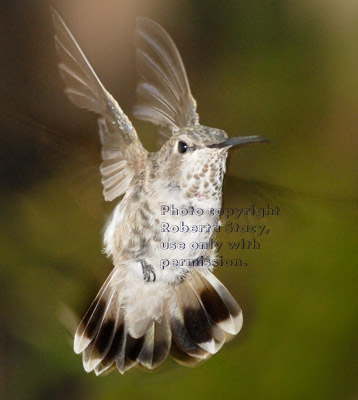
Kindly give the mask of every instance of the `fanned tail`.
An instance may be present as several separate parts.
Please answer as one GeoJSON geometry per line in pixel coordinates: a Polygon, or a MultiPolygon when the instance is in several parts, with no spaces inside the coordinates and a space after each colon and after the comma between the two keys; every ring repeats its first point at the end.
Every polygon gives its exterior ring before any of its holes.
{"type": "MultiPolygon", "coordinates": [[[[103,285],[81,322],[75,335],[74,347],[75,353],[82,353],[84,369],[88,372],[94,371],[98,375],[110,371],[116,367],[122,374],[133,366],[140,365],[146,369],[154,369],[165,361],[169,353],[178,363],[188,366],[194,366],[204,361],[220,350],[224,343],[238,333],[242,325],[242,316],[241,309],[228,291],[215,276],[208,271],[203,272],[193,271],[184,282],[172,287],[167,287],[170,296],[162,297],[166,303],[159,308],[164,311],[159,317],[148,315],[143,325],[143,316],[126,315],[131,312],[130,304],[125,303],[126,296],[121,296],[121,292],[125,292],[125,277],[119,278],[118,270],[114,269],[103,285]]],[[[153,289],[157,282],[143,283],[143,287],[153,289]]],[[[159,301],[149,296],[144,303],[159,301]]],[[[132,291],[140,289],[132,287],[132,291]]]]}
{"type": "Polygon", "coordinates": [[[235,300],[228,291],[214,275],[208,271],[204,273],[194,271],[182,284],[177,287],[171,305],[171,328],[173,340],[173,344],[171,350],[172,357],[181,364],[190,366],[195,365],[207,359],[220,350],[224,343],[229,340],[240,331],[243,322],[241,309],[235,300]]]}

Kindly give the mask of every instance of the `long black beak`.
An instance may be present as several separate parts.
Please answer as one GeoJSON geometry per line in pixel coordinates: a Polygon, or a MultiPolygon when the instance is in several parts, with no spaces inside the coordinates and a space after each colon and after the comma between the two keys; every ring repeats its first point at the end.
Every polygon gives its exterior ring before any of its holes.
{"type": "Polygon", "coordinates": [[[240,145],[244,145],[252,143],[262,142],[266,142],[270,141],[265,137],[259,136],[255,135],[257,136],[248,136],[229,138],[223,142],[209,145],[206,147],[211,148],[219,148],[217,149],[223,148],[236,146],[240,145]]]}

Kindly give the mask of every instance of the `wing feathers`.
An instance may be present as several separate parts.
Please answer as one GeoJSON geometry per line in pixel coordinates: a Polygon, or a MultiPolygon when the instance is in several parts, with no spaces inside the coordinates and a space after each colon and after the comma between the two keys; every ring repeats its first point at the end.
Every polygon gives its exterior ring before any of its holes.
{"type": "MultiPolygon", "coordinates": [[[[157,29],[157,32],[151,32],[149,33],[139,29],[136,39],[136,43],[138,47],[142,45],[140,42],[143,41],[143,46],[147,46],[148,55],[141,50],[137,50],[137,54],[142,54],[152,61],[152,67],[157,70],[159,74],[171,89],[179,104],[180,101],[180,91],[188,91],[188,82],[185,74],[181,73],[184,69],[180,56],[174,44],[169,35],[162,35],[162,37],[155,37],[156,33],[162,34],[161,29],[157,29]],[[159,65],[162,65],[166,73],[165,75],[159,65]],[[154,61],[149,56],[150,52],[154,61]]],[[[139,26],[142,24],[139,20],[139,26]]],[[[154,22],[152,27],[156,26],[154,22]]]]}
{"type": "Polygon", "coordinates": [[[199,124],[198,114],[196,112],[196,103],[191,94],[187,77],[184,66],[179,53],[174,43],[168,34],[160,25],[146,18],[137,18],[136,41],[136,56],[137,70],[140,77],[140,80],[137,86],[137,97],[138,101],[133,111],[136,117],[166,128],[171,134],[181,128],[199,124]]]}
{"type": "Polygon", "coordinates": [[[115,159],[115,164],[122,160],[126,163],[125,168],[128,174],[123,174],[121,179],[117,179],[117,187],[108,187],[107,180],[107,172],[102,171],[105,200],[111,200],[125,193],[131,180],[138,168],[142,165],[141,161],[146,157],[147,152],[143,147],[132,124],[112,96],[107,92],[71,33],[57,12],[52,10],[56,34],[55,41],[56,48],[62,61],[59,67],[60,73],[67,86],[65,92],[73,104],[81,108],[85,108],[102,116],[99,121],[100,136],[103,145],[108,147],[102,151],[103,160],[115,159]],[[115,152],[112,158],[111,152],[115,152]]]}
{"type": "Polygon", "coordinates": [[[55,10],[51,10],[53,11],[53,20],[55,28],[56,34],[55,38],[57,45],[57,49],[61,49],[60,52],[60,57],[65,52],[67,55],[67,61],[73,60],[75,66],[80,69],[87,78],[100,93],[101,90],[105,90],[102,84],[80,48],[72,34],[67,27],[63,20],[55,10]]]}
{"type": "MultiPolygon", "coordinates": [[[[173,83],[173,77],[168,76],[158,64],[146,53],[139,49],[137,49],[136,54],[137,69],[141,77],[148,80],[157,80],[157,88],[159,88],[154,91],[158,94],[162,91],[166,93],[167,101],[174,103],[177,107],[180,106],[180,95],[177,91],[181,89],[176,84],[176,82],[173,83]]],[[[148,85],[149,89],[155,87],[154,85],[148,85]]]]}
{"type": "Polygon", "coordinates": [[[101,118],[98,121],[100,138],[102,145],[102,157],[103,161],[100,167],[101,175],[102,173],[102,184],[104,188],[103,195],[104,193],[105,200],[110,201],[126,192],[129,185],[134,176],[134,169],[130,167],[132,160],[123,159],[123,154],[122,150],[123,144],[123,140],[121,136],[110,132],[109,125],[105,119],[101,118]]]}

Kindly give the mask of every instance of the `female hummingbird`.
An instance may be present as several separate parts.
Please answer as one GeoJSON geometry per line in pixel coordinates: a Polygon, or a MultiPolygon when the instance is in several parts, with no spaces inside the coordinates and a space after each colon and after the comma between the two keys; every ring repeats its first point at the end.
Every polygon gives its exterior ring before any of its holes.
{"type": "Polygon", "coordinates": [[[137,87],[137,103],[133,111],[135,117],[160,126],[160,132],[168,139],[159,151],[152,153],[145,150],[132,124],[113,97],[107,92],[59,14],[53,10],[56,47],[61,59],[59,70],[66,84],[65,93],[75,105],[92,111],[100,115],[98,121],[102,150],[101,170],[104,199],[110,201],[121,197],[106,225],[104,236],[104,251],[113,261],[113,269],[83,318],[75,334],[74,351],[83,355],[83,365],[87,372],[94,371],[97,375],[116,367],[122,373],[136,365],[152,370],[163,363],[169,354],[182,365],[194,366],[212,356],[230,339],[240,331],[243,319],[241,309],[233,297],[211,271],[215,265],[215,248],[211,245],[214,232],[219,223],[219,215],[209,210],[222,208],[222,187],[228,150],[234,146],[267,140],[259,136],[229,138],[223,130],[201,125],[182,60],[174,43],[166,31],[155,22],[146,18],[138,18],[135,33],[137,71],[140,77],[137,87]]]}

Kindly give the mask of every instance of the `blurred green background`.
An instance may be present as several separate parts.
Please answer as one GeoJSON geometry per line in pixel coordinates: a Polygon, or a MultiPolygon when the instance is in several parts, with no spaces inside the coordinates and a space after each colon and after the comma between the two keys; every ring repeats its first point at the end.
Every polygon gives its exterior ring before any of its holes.
{"type": "MultiPolygon", "coordinates": [[[[128,115],[135,101],[135,79],[133,34],[136,15],[147,16],[162,24],[172,36],[182,55],[203,124],[224,129],[230,135],[261,134],[271,139],[269,144],[247,147],[230,155],[225,183],[224,202],[225,207],[276,205],[281,209],[279,217],[263,219],[272,232],[261,240],[261,250],[238,253],[248,263],[247,267],[218,268],[216,273],[237,299],[244,311],[244,325],[240,335],[199,368],[187,369],[169,361],[157,371],[150,373],[138,370],[98,377],[84,373],[80,357],[73,353],[71,331],[75,323],[73,315],[82,314],[110,270],[110,263],[101,252],[102,227],[113,206],[102,201],[99,171],[100,153],[95,116],[72,106],[63,94],[63,84],[58,74],[49,1],[2,0],[0,7],[0,149],[1,185],[0,398],[5,399],[116,399],[120,398],[171,399],[357,399],[357,322],[358,76],[358,2],[349,0],[314,1],[216,0],[132,0],[84,0],[51,2],[65,19],[100,78],[128,115]]],[[[147,124],[133,121],[148,150],[154,150],[155,129],[147,124]]],[[[221,235],[221,240],[248,238],[221,235]]],[[[222,252],[223,257],[238,257],[237,253],[222,252]]]]}

